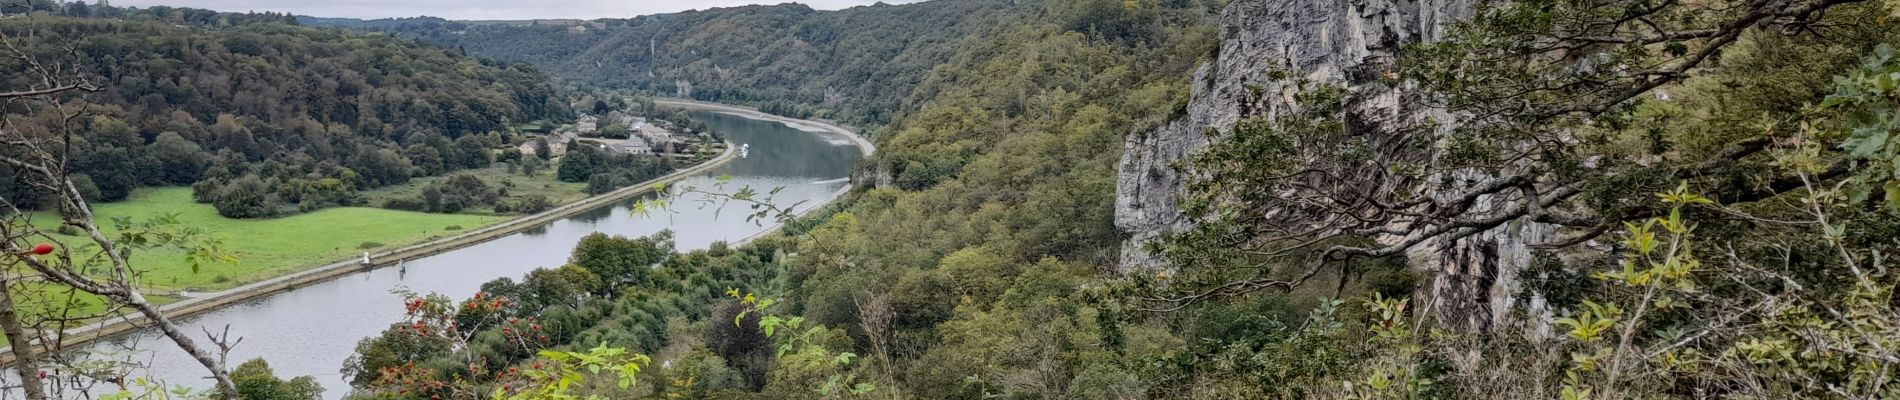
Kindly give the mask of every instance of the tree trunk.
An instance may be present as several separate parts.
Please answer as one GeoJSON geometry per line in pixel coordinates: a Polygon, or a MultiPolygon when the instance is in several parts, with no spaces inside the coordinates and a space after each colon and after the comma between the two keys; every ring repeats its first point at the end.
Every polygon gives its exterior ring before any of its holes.
{"type": "Polygon", "coordinates": [[[127,305],[138,310],[178,346],[210,371],[217,384],[218,389],[226,399],[237,400],[241,397],[227,371],[222,360],[213,358],[209,353],[199,348],[192,339],[158,309],[145,300],[136,290],[128,291],[127,305]]]}
{"type": "Polygon", "coordinates": [[[9,273],[0,270],[0,331],[6,335],[14,358],[12,366],[20,377],[23,395],[29,400],[47,400],[44,386],[38,374],[37,356],[31,338],[22,327],[15,305],[10,293],[12,280],[9,273]]]}

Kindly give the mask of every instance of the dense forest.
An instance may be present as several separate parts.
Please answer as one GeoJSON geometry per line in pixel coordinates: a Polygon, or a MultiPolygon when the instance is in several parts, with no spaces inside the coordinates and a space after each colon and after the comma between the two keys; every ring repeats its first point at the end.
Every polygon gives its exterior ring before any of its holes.
{"type": "Polygon", "coordinates": [[[483,57],[532,63],[555,77],[590,88],[636,89],[648,93],[708,101],[761,106],[781,114],[822,116],[841,120],[887,122],[908,103],[909,94],[927,72],[948,60],[967,36],[993,34],[1038,11],[1040,6],[1009,1],[960,0],[901,5],[876,5],[820,12],[802,4],[733,7],[622,19],[497,22],[462,22],[423,17],[371,21],[298,17],[307,24],[379,31],[433,41],[483,57]]]}
{"type": "MultiPolygon", "coordinates": [[[[483,61],[412,40],[297,26],[289,16],[264,14],[226,14],[182,8],[123,9],[74,3],[38,11],[46,16],[0,20],[0,32],[23,51],[49,64],[78,66],[88,90],[100,93],[65,106],[87,110],[84,118],[66,121],[58,108],[23,109],[15,124],[48,137],[63,131],[87,132],[69,147],[72,172],[92,201],[111,202],[126,198],[133,188],[152,186],[193,186],[200,201],[212,203],[227,217],[259,217],[339,205],[358,205],[357,191],[407,182],[413,176],[430,176],[491,165],[493,149],[513,143],[501,135],[522,122],[571,120],[574,113],[546,77],[527,65],[483,61]]],[[[32,186],[0,178],[0,193],[13,200],[42,198],[32,186]]],[[[12,58],[0,61],[0,67],[19,72],[40,67],[12,58]]],[[[32,74],[8,74],[6,83],[23,86],[38,78],[32,74]]]]}
{"type": "MultiPolygon", "coordinates": [[[[284,172],[323,179],[327,164],[363,178],[396,164],[406,177],[475,167],[474,151],[512,122],[569,117],[534,70],[467,59],[461,53],[533,62],[575,88],[603,95],[619,89],[754,105],[777,114],[843,119],[875,130],[879,151],[859,164],[851,194],[814,210],[783,209],[766,200],[775,187],[721,193],[674,185],[786,225],[776,234],[743,244],[680,250],[671,231],[641,238],[592,233],[568,251],[567,264],[491,281],[469,298],[402,291],[404,319],[359,342],[340,372],[360,399],[777,398],[981,399],[1308,398],[1345,399],[1900,398],[1900,278],[1888,265],[1900,227],[1900,32],[1897,0],[1589,0],[1492,2],[1268,0],[937,1],[818,12],[802,5],[752,6],[598,21],[299,20],[390,35],[298,27],[269,14],[241,24],[232,17],[151,9],[120,22],[59,17],[0,23],[9,36],[59,35],[87,49],[128,30],[153,43],[125,54],[184,54],[119,65],[119,52],[94,52],[84,63],[173,78],[115,79],[143,92],[100,103],[71,167],[171,172],[173,167],[97,166],[160,147],[193,157],[145,156],[151,162],[183,162],[196,179],[106,182],[96,175],[72,179],[103,200],[109,190],[164,183],[261,188],[284,172]],[[232,77],[280,67],[280,62],[365,78],[345,103],[276,100],[309,90],[235,91],[232,77]],[[313,57],[219,64],[202,61],[280,55],[293,42],[313,57]],[[402,81],[456,77],[424,91],[402,81]]],[[[281,379],[256,360],[235,370],[224,392],[257,399],[319,398],[311,378],[281,379]]],[[[582,148],[555,167],[562,180],[619,182],[644,171],[582,148]]],[[[37,271],[51,271],[9,237],[7,254],[37,271]]],[[[667,197],[638,203],[641,212],[666,212],[667,197]]],[[[40,125],[54,128],[57,115],[25,109],[40,125]]],[[[453,190],[473,183],[437,187],[437,196],[482,197],[453,190]]],[[[349,180],[358,189],[392,182],[349,180]]]]}
{"type": "Polygon", "coordinates": [[[477,300],[416,297],[411,319],[364,343],[345,371],[366,394],[463,396],[497,390],[532,398],[548,374],[584,356],[618,366],[662,365],[562,391],[616,397],[755,398],[1885,398],[1894,396],[1892,277],[1884,263],[1896,200],[1890,165],[1896,71],[1891,6],[1870,2],[1527,2],[1469,7],[1432,42],[1343,42],[1376,48],[1379,56],[1328,64],[1333,56],[1212,62],[1269,47],[1243,41],[1252,29],[1300,37],[1296,25],[1340,22],[1285,12],[1319,4],[1048,1],[999,31],[965,40],[910,93],[862,177],[878,184],[803,220],[775,240],[674,255],[666,238],[592,237],[574,250],[569,266],[491,283],[477,300]],[[1145,248],[1162,257],[1155,270],[1120,266],[1113,202],[1116,179],[1158,171],[1116,171],[1118,148],[1218,108],[1236,110],[1227,121],[1199,121],[1191,134],[1215,140],[1163,168],[1188,170],[1177,205],[1192,223],[1145,248]],[[1462,262],[1514,270],[1508,283],[1493,270],[1452,270],[1462,262]],[[1502,304],[1503,312],[1476,311],[1456,301],[1502,304]],[[617,271],[613,265],[656,263],[657,270],[617,271]],[[1481,253],[1522,248],[1524,261],[1481,253]]]}
{"type": "Polygon", "coordinates": [[[591,381],[573,392],[616,398],[659,396],[691,398],[1116,398],[1153,396],[1154,366],[1187,341],[1162,324],[1126,322],[1146,319],[1102,301],[1083,286],[1113,266],[1119,236],[1111,221],[1116,150],[1125,131],[1158,124],[1178,111],[1196,60],[1216,43],[1207,21],[1219,12],[1216,3],[1126,6],[1120,1],[1063,1],[1038,6],[1002,32],[960,42],[952,55],[921,80],[914,94],[921,104],[897,118],[868,168],[888,170],[894,185],[871,189],[792,224],[788,235],[739,248],[715,247],[676,255],[668,238],[591,237],[574,249],[570,265],[488,283],[476,299],[452,299],[418,294],[408,306],[412,317],[359,344],[357,356],[342,370],[367,396],[467,397],[499,389],[531,398],[539,379],[562,363],[536,355],[537,348],[583,353],[599,346],[620,347],[672,367],[643,369],[630,387],[591,381]],[[658,263],[655,269],[623,267],[658,263]]]}

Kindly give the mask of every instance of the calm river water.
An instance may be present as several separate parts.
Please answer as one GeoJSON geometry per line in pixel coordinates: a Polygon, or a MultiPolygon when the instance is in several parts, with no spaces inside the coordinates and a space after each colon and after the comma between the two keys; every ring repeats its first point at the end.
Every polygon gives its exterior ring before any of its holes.
{"type": "MultiPolygon", "coordinates": [[[[228,325],[231,333],[244,339],[229,357],[231,365],[263,356],[280,377],[314,376],[326,387],[326,398],[342,398],[350,388],[338,370],[360,339],[378,334],[403,316],[401,298],[391,291],[403,288],[419,292],[437,292],[456,298],[471,297],[482,283],[501,277],[518,278],[532,269],[562,265],[579,238],[595,232],[632,236],[648,235],[664,229],[674,229],[680,251],[705,248],[715,241],[738,241],[766,229],[744,220],[743,209],[717,213],[710,209],[699,209],[686,198],[672,212],[637,216],[628,212],[633,200],[589,211],[560,221],[473,246],[407,262],[405,268],[384,268],[278,294],[180,321],[181,329],[196,333],[202,327],[216,333],[228,325]]],[[[731,174],[727,192],[747,185],[762,190],[785,187],[774,201],[785,205],[804,200],[806,205],[823,203],[843,187],[853,164],[862,157],[859,149],[837,135],[796,130],[778,123],[703,112],[694,115],[735,144],[751,144],[750,154],[683,183],[710,189],[715,176],[731,174]]],[[[202,367],[152,329],[100,344],[120,352],[136,347],[130,358],[148,363],[154,375],[171,383],[206,388],[211,386],[202,367]]]]}

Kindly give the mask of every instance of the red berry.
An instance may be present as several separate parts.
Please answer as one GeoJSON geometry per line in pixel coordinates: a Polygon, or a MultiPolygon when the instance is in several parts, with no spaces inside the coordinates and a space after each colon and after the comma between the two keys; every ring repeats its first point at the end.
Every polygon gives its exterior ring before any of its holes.
{"type": "Polygon", "coordinates": [[[55,249],[53,245],[46,243],[42,243],[35,246],[31,250],[33,254],[40,255],[44,255],[52,253],[55,249]]]}

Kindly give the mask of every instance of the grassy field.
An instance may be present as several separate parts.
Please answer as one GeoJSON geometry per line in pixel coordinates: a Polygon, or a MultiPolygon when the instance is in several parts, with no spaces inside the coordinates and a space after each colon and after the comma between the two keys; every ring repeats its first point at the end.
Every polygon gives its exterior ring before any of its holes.
{"type": "MultiPolygon", "coordinates": [[[[274,219],[242,220],[222,217],[209,205],[192,202],[190,188],[139,189],[129,200],[93,205],[101,225],[111,237],[111,217],[130,217],[137,220],[174,212],[180,224],[206,229],[213,238],[222,240],[224,249],[238,258],[237,264],[215,263],[202,265],[200,271],[194,273],[181,252],[163,250],[135,253],[131,261],[136,269],[143,271],[142,284],[158,294],[176,290],[208,291],[225,289],[351,258],[365,251],[375,252],[392,249],[504,221],[513,217],[452,214],[432,214],[357,207],[328,209],[274,219]],[[366,243],[381,245],[366,248],[366,243]]],[[[50,214],[33,215],[35,223],[50,233],[57,226],[57,216],[50,214]]],[[[78,237],[57,236],[64,242],[74,246],[90,242],[78,237]]]]}
{"type": "MultiPolygon", "coordinates": [[[[585,199],[590,196],[585,192],[588,184],[563,182],[556,180],[556,163],[551,161],[536,175],[531,177],[517,172],[509,172],[505,164],[499,163],[489,168],[461,171],[440,176],[414,178],[407,183],[362,192],[362,196],[370,206],[378,206],[392,198],[418,196],[423,188],[431,183],[447,179],[449,175],[462,174],[474,175],[492,187],[508,187],[509,196],[503,201],[516,199],[529,194],[545,195],[555,206],[585,199]]],[[[491,207],[481,206],[464,210],[464,214],[486,214],[494,212],[491,207]]]]}

